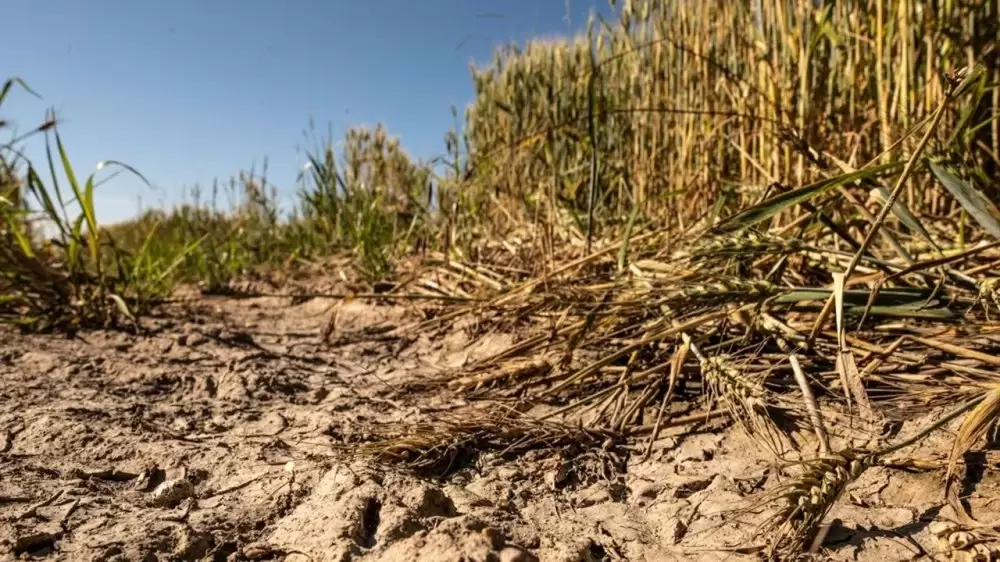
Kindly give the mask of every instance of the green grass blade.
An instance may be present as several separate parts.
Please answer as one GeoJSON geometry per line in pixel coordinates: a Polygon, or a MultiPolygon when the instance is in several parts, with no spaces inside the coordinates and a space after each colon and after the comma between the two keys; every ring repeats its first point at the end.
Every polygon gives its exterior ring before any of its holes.
{"type": "MultiPolygon", "coordinates": [[[[954,312],[949,309],[940,307],[930,308],[924,308],[914,305],[908,306],[872,306],[867,312],[868,316],[913,319],[943,320],[954,319],[958,317],[954,312]]],[[[851,312],[856,313],[863,312],[865,307],[855,306],[850,308],[851,312]]]]}
{"type": "MultiPolygon", "coordinates": [[[[903,201],[897,199],[892,206],[891,212],[906,226],[911,230],[919,234],[939,252],[940,248],[920,221],[909,209],[903,201]]],[[[875,188],[880,202],[884,205],[890,195],[889,190],[883,186],[880,185],[875,188]]]]}
{"type": "Polygon", "coordinates": [[[176,256],[172,263],[159,274],[156,280],[158,282],[162,282],[180,266],[186,258],[190,255],[210,236],[206,234],[188,245],[183,251],[176,256]]]}
{"type": "Polygon", "coordinates": [[[66,202],[62,195],[60,184],[55,165],[55,159],[51,149],[51,144],[46,134],[46,158],[49,169],[50,176],[52,180],[52,189],[59,204],[59,208],[62,212],[62,217],[61,221],[56,221],[68,226],[70,222],[66,202]]]}
{"type": "Polygon", "coordinates": [[[141,276],[141,267],[148,266],[148,258],[150,251],[150,246],[155,237],[158,232],[161,223],[157,222],[150,228],[141,245],[135,254],[135,259],[133,260],[132,269],[130,273],[131,279],[139,279],[141,276]]]}
{"type": "Polygon", "coordinates": [[[972,93],[969,100],[964,105],[957,121],[953,127],[946,146],[952,145],[959,141],[959,137],[968,129],[968,122],[976,111],[987,92],[985,74],[980,74],[975,81],[969,84],[968,88],[972,93]]]}
{"type": "Polygon", "coordinates": [[[973,135],[982,129],[990,125],[994,122],[1000,119],[1000,115],[994,115],[973,126],[969,127],[968,132],[969,135],[973,135]]]}
{"type": "Polygon", "coordinates": [[[67,266],[70,271],[78,271],[82,270],[83,266],[80,256],[80,245],[82,242],[82,237],[81,232],[83,223],[85,218],[83,214],[80,214],[71,226],[67,244],[67,266]]]}
{"type": "MultiPolygon", "coordinates": [[[[874,304],[881,306],[905,306],[925,302],[932,293],[930,289],[891,288],[879,290],[874,304]]],[[[773,298],[772,302],[779,303],[792,303],[814,301],[826,301],[833,292],[831,289],[805,287],[803,288],[795,288],[784,294],[773,298]]],[[[869,300],[871,291],[863,289],[855,289],[853,290],[845,290],[843,294],[844,303],[848,305],[865,305],[869,300]]]]}
{"type": "Polygon", "coordinates": [[[717,234],[730,233],[751,226],[772,217],[785,210],[827,192],[840,186],[847,185],[859,180],[874,178],[882,174],[902,167],[904,163],[890,163],[848,173],[825,179],[809,185],[780,194],[765,201],[742,211],[725,219],[712,230],[717,234]]]}
{"type": "Polygon", "coordinates": [[[54,204],[47,189],[41,179],[34,166],[29,164],[26,178],[26,182],[29,189],[41,203],[45,213],[60,231],[64,238],[67,234],[66,224],[54,204]]]}
{"type": "Polygon", "coordinates": [[[14,85],[18,86],[22,89],[40,99],[42,97],[32,90],[23,79],[15,77],[11,78],[8,78],[0,89],[0,107],[2,105],[10,91],[11,91],[14,85]]]}
{"type": "Polygon", "coordinates": [[[32,247],[31,242],[25,234],[23,227],[23,211],[17,208],[13,202],[4,197],[0,196],[0,226],[8,225],[4,229],[0,229],[0,233],[7,232],[12,233],[16,240],[23,256],[32,259],[35,257],[32,247]]]}
{"type": "Polygon", "coordinates": [[[931,160],[929,167],[938,180],[960,204],[965,211],[971,216],[988,232],[995,238],[1000,239],[1000,222],[997,218],[1000,214],[992,203],[975,188],[957,177],[944,167],[931,160]]]}
{"type": "MultiPolygon", "coordinates": [[[[151,189],[153,189],[152,185],[145,176],[141,174],[138,170],[133,167],[121,162],[113,160],[103,161],[98,165],[98,170],[111,166],[115,166],[123,168],[126,171],[133,173],[151,189]]],[[[94,184],[94,188],[98,187],[106,181],[118,175],[122,171],[117,171],[108,178],[94,184]]],[[[75,196],[66,202],[67,205],[79,201],[75,196]]]]}
{"type": "Polygon", "coordinates": [[[21,228],[15,226],[9,230],[11,230],[15,237],[22,253],[26,258],[34,259],[36,256],[33,251],[31,242],[25,235],[21,228]]]}
{"type": "Polygon", "coordinates": [[[142,181],[151,189],[153,188],[152,184],[148,180],[143,174],[133,167],[125,163],[115,160],[106,160],[101,163],[99,170],[110,166],[115,166],[120,167],[138,177],[142,181]]]}
{"type": "Polygon", "coordinates": [[[621,246],[618,253],[617,260],[618,271],[621,272],[625,271],[629,249],[629,245],[636,218],[638,214],[638,207],[634,206],[629,216],[621,246]]]}
{"type": "Polygon", "coordinates": [[[86,217],[89,232],[95,259],[99,250],[99,231],[97,226],[94,202],[93,196],[94,192],[94,183],[92,174],[87,180],[83,192],[84,198],[80,205],[84,209],[89,209],[89,212],[85,210],[84,213],[86,217]]]}
{"type": "MultiPolygon", "coordinates": [[[[99,236],[93,202],[93,176],[90,176],[84,189],[81,188],[60,137],[57,131],[55,135],[57,147],[65,175],[81,207],[82,215],[86,220],[88,231],[87,243],[96,266],[99,256],[99,236]]],[[[78,227],[75,234],[81,235],[78,227]]]]}

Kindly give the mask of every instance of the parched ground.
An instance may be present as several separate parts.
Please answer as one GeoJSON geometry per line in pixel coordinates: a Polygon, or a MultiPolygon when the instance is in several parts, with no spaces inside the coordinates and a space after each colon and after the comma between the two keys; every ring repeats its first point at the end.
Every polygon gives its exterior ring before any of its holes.
{"type": "MultiPolygon", "coordinates": [[[[83,333],[77,339],[0,332],[0,559],[108,561],[200,560],[427,561],[741,560],[754,558],[727,546],[760,538],[752,522],[735,524],[727,514],[757,494],[769,479],[769,465],[741,431],[722,422],[665,431],[646,454],[647,440],[638,437],[627,448],[597,448],[568,456],[563,451],[540,449],[512,457],[488,452],[442,479],[424,476],[350,454],[385,423],[422,421],[469,405],[462,397],[421,383],[509,345],[517,334],[473,338],[463,327],[401,339],[378,336],[370,327],[403,322],[416,313],[396,306],[353,303],[338,312],[337,334],[368,330],[368,337],[323,342],[333,300],[314,299],[301,303],[279,298],[242,299],[206,298],[149,322],[155,333],[143,337],[111,332],[83,333]]],[[[942,514],[942,469],[904,471],[875,468],[850,487],[830,516],[823,557],[870,561],[950,559],[934,532],[942,514]]],[[[971,473],[966,496],[980,521],[1000,520],[1000,478],[988,453],[971,473]]],[[[942,430],[921,447],[938,452],[953,434],[942,430]]]]}

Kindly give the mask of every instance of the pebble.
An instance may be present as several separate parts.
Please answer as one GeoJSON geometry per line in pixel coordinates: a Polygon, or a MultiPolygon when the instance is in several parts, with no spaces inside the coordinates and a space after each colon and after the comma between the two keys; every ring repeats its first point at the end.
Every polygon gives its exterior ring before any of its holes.
{"type": "Polygon", "coordinates": [[[479,478],[465,485],[465,489],[476,496],[487,499],[494,498],[499,494],[497,490],[498,484],[486,478],[479,478]]]}
{"type": "Polygon", "coordinates": [[[538,558],[526,550],[513,546],[507,546],[500,551],[499,556],[500,562],[537,562],[538,558]]]}
{"type": "Polygon", "coordinates": [[[153,504],[162,507],[176,507],[181,501],[194,496],[194,487],[192,483],[186,479],[178,478],[180,479],[166,480],[156,487],[151,494],[153,504]]]}
{"type": "Polygon", "coordinates": [[[62,528],[56,522],[48,522],[37,526],[30,531],[16,537],[11,546],[14,553],[22,553],[49,547],[51,548],[54,544],[63,534],[62,528]]]}
{"type": "Polygon", "coordinates": [[[701,447],[683,447],[676,458],[676,463],[682,463],[686,461],[707,461],[712,459],[715,451],[701,447]]]}
{"type": "Polygon", "coordinates": [[[640,505],[644,505],[657,498],[663,488],[662,485],[652,482],[640,481],[632,484],[630,491],[630,495],[635,503],[640,505]]]}
{"type": "Polygon", "coordinates": [[[490,544],[492,549],[498,549],[502,548],[505,542],[505,538],[502,531],[494,527],[485,527],[480,531],[482,535],[490,544]]]}
{"type": "Polygon", "coordinates": [[[576,495],[578,499],[578,507],[586,507],[604,503],[609,503],[613,501],[612,497],[609,491],[604,485],[598,484],[594,484],[578,492],[576,495]]]}
{"type": "Polygon", "coordinates": [[[683,539],[686,534],[688,529],[686,524],[678,518],[671,518],[667,525],[667,538],[672,545],[676,545],[683,539]]]}
{"type": "Polygon", "coordinates": [[[569,471],[569,464],[563,463],[557,468],[546,472],[543,477],[546,484],[550,489],[555,490],[560,489],[564,486],[568,479],[569,471]]]}
{"type": "Polygon", "coordinates": [[[496,472],[497,478],[502,481],[509,483],[521,480],[523,476],[522,472],[517,467],[500,467],[496,472]]]}
{"type": "Polygon", "coordinates": [[[177,340],[177,344],[181,346],[192,347],[200,346],[208,341],[206,337],[200,333],[193,331],[178,336],[177,340]]]}

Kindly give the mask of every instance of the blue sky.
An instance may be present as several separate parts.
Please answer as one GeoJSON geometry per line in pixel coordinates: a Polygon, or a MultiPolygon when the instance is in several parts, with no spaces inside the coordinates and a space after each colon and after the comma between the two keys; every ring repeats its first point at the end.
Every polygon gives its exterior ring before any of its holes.
{"type": "MultiPolygon", "coordinates": [[[[304,134],[313,118],[320,136],[331,128],[338,139],[346,126],[383,122],[413,156],[429,158],[443,152],[443,134],[452,125],[451,104],[462,110],[472,97],[469,61],[488,61],[495,45],[582,29],[592,8],[608,13],[606,0],[493,0],[184,0],[162,1],[108,0],[5,0],[4,50],[0,51],[0,78],[20,76],[45,99],[38,100],[19,92],[11,95],[1,112],[23,132],[39,123],[50,106],[64,123],[59,127],[78,176],[87,176],[100,160],[120,160],[137,168],[155,185],[155,192],[124,175],[107,182],[98,190],[99,220],[110,223],[136,214],[140,201],[146,207],[177,202],[184,191],[196,184],[208,188],[216,177],[222,181],[268,157],[269,179],[287,195],[293,192],[296,173],[304,161],[299,148],[311,146],[304,134]]],[[[40,137],[24,145],[31,157],[42,155],[40,137]]]]}

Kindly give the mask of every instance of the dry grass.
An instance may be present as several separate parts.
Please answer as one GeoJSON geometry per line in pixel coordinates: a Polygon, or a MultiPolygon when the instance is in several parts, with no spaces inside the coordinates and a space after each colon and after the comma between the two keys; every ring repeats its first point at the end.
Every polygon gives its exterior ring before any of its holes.
{"type": "Polygon", "coordinates": [[[446,476],[474,461],[479,455],[489,452],[502,456],[521,453],[534,449],[556,450],[571,457],[596,448],[608,450],[621,443],[621,436],[608,431],[588,429],[554,422],[540,422],[511,409],[492,407],[473,412],[465,412],[454,417],[444,416],[432,422],[403,426],[403,431],[397,431],[392,428],[382,428],[386,433],[375,437],[374,441],[353,447],[354,452],[384,462],[402,463],[419,473],[441,477],[446,476]]]}
{"type": "MultiPolygon", "coordinates": [[[[593,200],[599,225],[613,224],[634,213],[681,232],[703,215],[733,212],[763,198],[779,184],[805,185],[873,163],[892,164],[912,152],[918,140],[907,133],[926,121],[947,96],[949,75],[977,60],[989,70],[988,83],[997,82],[997,51],[992,49],[998,10],[993,2],[864,1],[843,3],[766,0],[758,3],[715,1],[697,5],[671,0],[635,0],[620,5],[618,22],[592,21],[590,34],[563,41],[539,41],[498,53],[490,64],[476,71],[477,100],[467,114],[470,154],[477,179],[522,206],[526,219],[549,225],[538,244],[547,245],[561,214],[575,215],[583,229],[593,200]]],[[[997,123],[984,121],[998,104],[994,90],[966,111],[951,107],[933,141],[935,152],[985,173],[982,184],[999,162],[997,123]]],[[[909,208],[939,216],[951,214],[956,205],[939,186],[915,177],[906,183],[902,200],[909,208]]],[[[796,219],[793,212],[777,218],[779,226],[796,219]]],[[[866,191],[881,186],[867,181],[866,191]]]]}
{"type": "MultiPolygon", "coordinates": [[[[853,171],[780,193],[697,225],[685,236],[662,228],[643,229],[581,257],[564,257],[570,264],[497,293],[491,298],[418,326],[454,321],[460,314],[476,315],[482,330],[503,329],[514,318],[539,328],[536,334],[440,382],[463,394],[503,402],[515,396],[523,409],[537,408],[539,429],[557,418],[590,430],[642,436],[677,421],[665,413],[671,402],[701,403],[701,415],[682,414],[691,423],[702,422],[717,403],[765,448],[804,467],[788,483],[768,494],[781,500],[768,535],[768,549],[778,558],[820,548],[822,521],[846,488],[869,467],[972,409],[956,444],[953,462],[995,422],[995,330],[976,304],[995,289],[982,275],[998,263],[997,243],[982,239],[996,224],[995,216],[971,215],[983,224],[967,228],[960,243],[930,233],[948,231],[947,222],[923,212],[913,213],[892,205],[927,161],[925,153],[951,105],[961,106],[985,75],[973,68],[956,76],[936,111],[915,131],[921,139],[902,162],[853,171]],[[837,202],[852,207],[848,191],[876,177],[891,179],[893,186],[877,216],[870,212],[852,226],[861,236],[831,225],[846,224],[844,207],[822,218],[837,202]],[[956,402],[965,404],[907,441],[891,444],[883,436],[884,424],[924,417],[932,408],[956,402]],[[788,223],[773,220],[790,210],[802,217],[788,223]]],[[[960,202],[982,196],[974,186],[930,166],[931,176],[960,202]]],[[[465,430],[425,432],[431,443],[447,443],[465,430]]],[[[422,441],[422,451],[436,446],[422,441]]]]}
{"type": "MultiPolygon", "coordinates": [[[[1000,158],[997,33],[999,5],[989,1],[707,2],[636,0],[620,6],[618,23],[592,20],[587,35],[498,53],[488,68],[474,70],[476,96],[462,131],[447,135],[447,172],[435,177],[427,166],[415,164],[383,132],[351,133],[340,161],[329,148],[315,152],[299,216],[282,224],[268,205],[263,182],[244,184],[248,205],[233,216],[178,214],[168,230],[178,240],[153,255],[184,255],[183,264],[209,285],[224,283],[255,265],[289,267],[295,259],[322,259],[322,247],[348,252],[370,285],[395,277],[383,297],[406,295],[451,299],[451,304],[396,332],[404,337],[472,318],[481,335],[516,328],[527,335],[507,349],[429,383],[434,389],[487,403],[424,420],[380,427],[375,440],[352,448],[359,454],[441,476],[483,451],[516,453],[535,448],[601,449],[623,441],[653,443],[661,430],[727,416],[776,456],[802,469],[763,499],[778,499],[767,544],[774,557],[819,549],[823,520],[847,487],[869,467],[965,414],[950,454],[944,489],[967,526],[976,523],[953,494],[958,462],[997,420],[1000,333],[986,309],[1000,305],[1000,216],[994,205],[1000,158]],[[909,440],[887,443],[884,428],[956,402],[964,404],[909,440]],[[238,226],[253,243],[224,246],[238,226]],[[407,253],[425,260],[412,270],[396,267],[407,253]]],[[[80,269],[102,271],[98,238],[80,233],[81,218],[66,239],[85,249],[80,269]]],[[[144,223],[113,231],[111,239],[125,239],[132,228],[149,241],[154,230],[144,223]]],[[[16,207],[6,205],[4,237],[12,235],[16,207]]],[[[20,307],[56,300],[56,296],[32,293],[20,307]]],[[[11,285],[23,294],[28,281],[18,276],[11,285]]],[[[19,257],[35,255],[28,236],[19,257]]]]}

